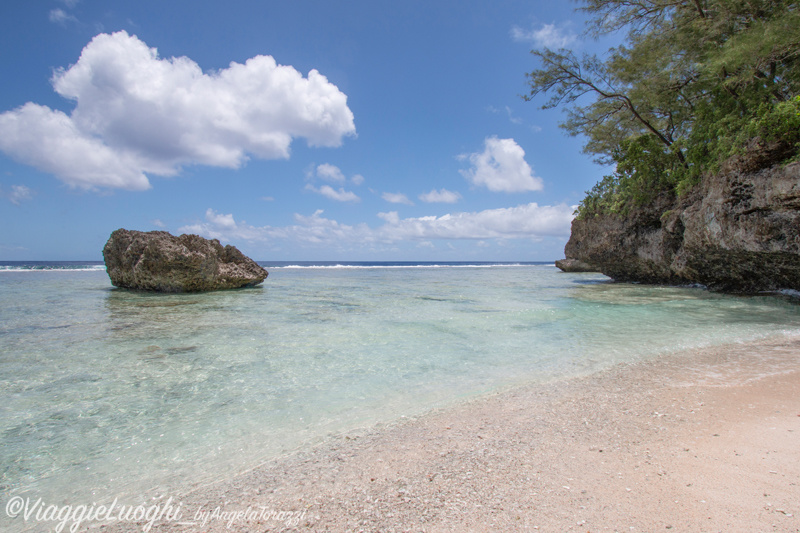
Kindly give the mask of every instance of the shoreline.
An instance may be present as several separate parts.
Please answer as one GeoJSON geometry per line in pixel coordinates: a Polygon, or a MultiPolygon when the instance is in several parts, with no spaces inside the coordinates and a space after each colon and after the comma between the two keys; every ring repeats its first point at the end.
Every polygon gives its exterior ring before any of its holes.
{"type": "MultiPolygon", "coordinates": [[[[754,342],[701,349],[613,367],[589,376],[519,387],[373,430],[338,436],[322,446],[262,464],[227,480],[200,487],[181,497],[183,523],[164,521],[154,524],[153,531],[272,531],[295,530],[326,531],[620,531],[800,531],[800,336],[790,334],[754,342]]],[[[103,525],[102,531],[141,531],[143,523],[103,525]]]]}

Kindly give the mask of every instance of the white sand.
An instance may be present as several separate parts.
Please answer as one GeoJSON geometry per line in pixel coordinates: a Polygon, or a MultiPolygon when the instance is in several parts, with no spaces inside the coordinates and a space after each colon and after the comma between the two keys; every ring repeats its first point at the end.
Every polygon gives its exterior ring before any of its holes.
{"type": "MultiPolygon", "coordinates": [[[[199,509],[229,513],[251,509],[251,517],[209,519],[205,524],[159,523],[152,531],[457,531],[637,531],[800,532],[800,340],[797,336],[691,352],[633,365],[624,365],[593,376],[516,389],[365,434],[341,437],[310,452],[270,462],[250,471],[181,496],[183,521],[191,522],[199,509]]],[[[141,531],[143,527],[130,525],[121,529],[141,531]]]]}

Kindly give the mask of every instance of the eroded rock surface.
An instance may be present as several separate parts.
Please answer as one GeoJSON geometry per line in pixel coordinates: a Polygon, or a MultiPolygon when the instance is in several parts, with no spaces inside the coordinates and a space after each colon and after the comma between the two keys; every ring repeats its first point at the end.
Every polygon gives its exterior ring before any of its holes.
{"type": "Polygon", "coordinates": [[[595,267],[577,259],[563,259],[555,261],[556,267],[565,272],[598,272],[600,270],[595,267]]]}
{"type": "Polygon", "coordinates": [[[624,216],[604,215],[573,221],[571,237],[565,248],[565,257],[589,263],[614,280],[674,284],[700,283],[713,290],[748,293],[784,289],[800,290],[800,163],[760,168],[764,154],[756,153],[736,157],[725,163],[718,174],[705,176],[699,186],[688,197],[679,199],[667,195],[624,216]]]}
{"type": "Polygon", "coordinates": [[[218,240],[208,240],[196,235],[186,234],[176,237],[165,231],[142,232],[123,229],[118,229],[112,233],[103,250],[104,261],[112,284],[120,288],[164,292],[199,292],[255,286],[267,278],[268,272],[233,246],[229,245],[223,247],[218,240]]]}

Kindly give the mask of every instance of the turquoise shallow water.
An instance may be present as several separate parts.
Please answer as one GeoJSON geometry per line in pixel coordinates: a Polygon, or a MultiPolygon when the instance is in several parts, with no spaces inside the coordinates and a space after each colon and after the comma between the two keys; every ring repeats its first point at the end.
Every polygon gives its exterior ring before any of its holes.
{"type": "Polygon", "coordinates": [[[610,283],[600,274],[563,274],[552,266],[404,266],[363,268],[274,268],[262,288],[191,295],[157,295],[114,290],[103,270],[0,271],[0,413],[2,490],[4,497],[28,495],[56,503],[81,503],[178,493],[210,479],[228,476],[275,456],[318,443],[329,435],[386,423],[514,385],[595,372],[613,364],[696,347],[755,339],[800,330],[800,306],[784,298],[723,296],[691,288],[664,288],[610,283]]]}

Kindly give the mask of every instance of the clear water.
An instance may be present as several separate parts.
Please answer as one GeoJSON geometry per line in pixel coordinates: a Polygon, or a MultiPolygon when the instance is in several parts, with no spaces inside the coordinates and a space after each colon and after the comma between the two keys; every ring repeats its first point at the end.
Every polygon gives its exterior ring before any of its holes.
{"type": "Polygon", "coordinates": [[[81,503],[179,493],[205,481],[230,476],[265,459],[318,443],[329,435],[390,422],[513,385],[594,372],[615,363],[689,348],[746,340],[800,330],[800,307],[787,298],[722,296],[691,288],[665,288],[609,283],[599,274],[562,274],[551,265],[450,266],[362,265],[355,267],[275,267],[261,288],[201,294],[159,295],[114,290],[101,266],[63,265],[0,269],[0,470],[4,502],[12,495],[42,497],[49,503],[81,503]]]}

